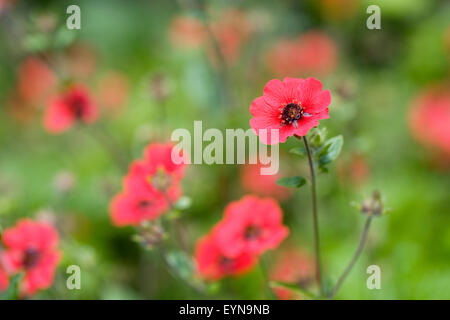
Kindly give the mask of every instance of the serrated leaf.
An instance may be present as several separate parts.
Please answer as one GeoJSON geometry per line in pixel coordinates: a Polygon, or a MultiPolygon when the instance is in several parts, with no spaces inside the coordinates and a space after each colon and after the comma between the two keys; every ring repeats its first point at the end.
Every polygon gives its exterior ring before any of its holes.
{"type": "Polygon", "coordinates": [[[296,155],[303,157],[306,157],[307,155],[306,151],[304,147],[297,147],[295,148],[291,148],[289,152],[296,155]]]}
{"type": "Polygon", "coordinates": [[[276,281],[272,281],[268,284],[273,288],[274,287],[280,287],[297,293],[298,294],[305,296],[312,299],[315,299],[316,297],[314,294],[306,290],[299,287],[298,285],[285,282],[276,281]]]}
{"type": "Polygon", "coordinates": [[[277,184],[284,187],[293,188],[299,188],[305,184],[306,183],[306,179],[300,176],[296,176],[292,177],[286,177],[282,178],[277,181],[277,184]]]}
{"type": "Polygon", "coordinates": [[[342,135],[340,135],[329,139],[325,142],[318,155],[319,159],[319,165],[322,166],[332,162],[338,157],[342,149],[343,143],[343,139],[342,135]]]}

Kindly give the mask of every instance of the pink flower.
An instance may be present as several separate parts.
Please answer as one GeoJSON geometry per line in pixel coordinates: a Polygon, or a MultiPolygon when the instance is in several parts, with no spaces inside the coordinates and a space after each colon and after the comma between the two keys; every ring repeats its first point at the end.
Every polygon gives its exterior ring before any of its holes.
{"type": "MultiPolygon", "coordinates": [[[[304,289],[314,280],[314,264],[312,258],[300,250],[291,248],[282,252],[279,258],[276,262],[270,273],[270,279],[274,281],[285,282],[293,284],[298,284],[304,289]]],[[[274,292],[280,300],[298,299],[304,298],[288,289],[280,288],[274,288],[274,292]]]]}
{"type": "Polygon", "coordinates": [[[262,254],[266,250],[271,249],[275,249],[289,233],[289,229],[282,224],[282,212],[278,204],[275,200],[268,198],[259,198],[253,195],[243,196],[241,200],[231,203],[226,207],[223,220],[212,230],[217,244],[226,256],[232,258],[237,256],[244,252],[256,255],[262,254]]]}
{"type": "Polygon", "coordinates": [[[241,171],[241,183],[245,190],[249,192],[254,193],[261,196],[270,196],[278,199],[283,200],[289,197],[291,193],[289,189],[280,186],[275,182],[282,177],[278,174],[270,175],[261,175],[261,168],[264,166],[260,164],[246,164],[241,171]]]}
{"type": "Polygon", "coordinates": [[[275,144],[281,142],[285,142],[288,137],[294,135],[305,136],[309,130],[319,124],[319,120],[328,118],[328,107],[331,101],[331,96],[329,90],[322,91],[322,86],[321,82],[313,78],[302,79],[292,78],[286,78],[282,81],[275,79],[269,81],[264,88],[263,96],[255,99],[250,106],[250,113],[254,116],[250,121],[250,125],[263,143],[270,144],[275,144]],[[272,136],[272,129],[278,130],[279,137],[272,136]],[[266,129],[266,134],[259,130],[266,129]]]}
{"type": "Polygon", "coordinates": [[[221,249],[217,244],[213,235],[210,234],[200,239],[196,245],[195,254],[195,260],[199,274],[204,278],[212,280],[217,280],[225,276],[242,274],[250,270],[256,264],[256,257],[248,252],[242,252],[234,257],[232,258],[225,256],[221,249]]]}
{"type": "Polygon", "coordinates": [[[2,257],[0,254],[0,293],[5,290],[9,287],[9,279],[8,275],[2,266],[2,257]]]}
{"type": "Polygon", "coordinates": [[[169,210],[171,205],[177,201],[181,194],[181,180],[184,174],[184,164],[175,164],[172,160],[171,155],[173,147],[171,144],[163,144],[153,143],[148,146],[144,153],[144,159],[134,161],[130,167],[128,174],[124,177],[124,190],[113,198],[110,205],[110,213],[114,224],[118,226],[131,225],[137,225],[146,220],[151,220],[155,219],[165,212],[169,210]]]}
{"type": "Polygon", "coordinates": [[[203,43],[205,39],[206,35],[206,30],[202,22],[195,18],[186,16],[178,16],[173,19],[170,26],[169,33],[169,37],[173,46],[182,49],[196,49],[200,47],[203,43]]]}
{"type": "Polygon", "coordinates": [[[4,230],[2,237],[6,251],[4,252],[3,259],[7,270],[13,273],[24,272],[25,276],[20,286],[21,293],[27,295],[31,295],[39,290],[49,288],[53,282],[55,270],[60,259],[61,255],[57,248],[59,240],[58,234],[54,227],[46,223],[40,222],[36,222],[30,219],[21,219],[15,227],[4,230]]]}
{"type": "Polygon", "coordinates": [[[126,76],[119,72],[111,71],[102,77],[98,85],[98,99],[100,104],[106,108],[112,110],[116,110],[123,106],[126,101],[128,97],[129,86],[126,76]]]}
{"type": "Polygon", "coordinates": [[[420,142],[425,145],[433,148],[445,155],[450,156],[450,91],[449,87],[444,85],[427,88],[413,102],[409,115],[409,125],[413,136],[420,142]]]}
{"type": "Polygon", "coordinates": [[[75,124],[75,122],[80,121],[86,123],[92,123],[96,121],[98,117],[98,110],[88,90],[84,86],[78,85],[73,85],[60,95],[52,99],[46,110],[44,117],[44,127],[51,133],[60,133],[67,130],[75,124]]]}

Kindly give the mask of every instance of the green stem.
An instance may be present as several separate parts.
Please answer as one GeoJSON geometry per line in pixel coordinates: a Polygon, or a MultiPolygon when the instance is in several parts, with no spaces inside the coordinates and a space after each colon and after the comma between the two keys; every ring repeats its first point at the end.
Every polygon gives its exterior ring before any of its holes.
{"type": "MultiPolygon", "coordinates": [[[[325,296],[322,276],[322,268],[320,250],[319,224],[318,219],[317,200],[316,189],[316,185],[314,165],[311,153],[306,136],[302,137],[303,140],[308,159],[310,171],[311,186],[312,202],[313,222],[314,240],[315,262],[315,275],[317,283],[320,289],[320,295],[325,296]]],[[[298,140],[301,137],[297,136],[298,140]]]]}
{"type": "Polygon", "coordinates": [[[328,298],[332,299],[338,291],[344,281],[352,269],[362,252],[365,244],[372,219],[372,215],[368,215],[359,244],[355,253],[353,257],[348,265],[342,274],[339,278],[336,284],[329,293],[328,298]]]}

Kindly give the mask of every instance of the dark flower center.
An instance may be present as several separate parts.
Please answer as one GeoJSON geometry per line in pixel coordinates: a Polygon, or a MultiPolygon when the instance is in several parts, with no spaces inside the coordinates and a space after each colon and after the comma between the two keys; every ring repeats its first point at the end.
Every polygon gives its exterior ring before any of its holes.
{"type": "Polygon", "coordinates": [[[281,126],[293,124],[297,129],[297,121],[302,117],[304,113],[304,109],[299,104],[295,103],[288,103],[283,109],[281,113],[281,126]]]}
{"type": "Polygon", "coordinates": [[[232,258],[224,257],[226,256],[221,256],[219,259],[219,264],[222,270],[226,273],[232,272],[234,264],[234,260],[232,258]]]}
{"type": "Polygon", "coordinates": [[[157,172],[152,176],[149,177],[149,181],[153,187],[154,187],[160,191],[164,191],[168,189],[171,185],[172,181],[171,182],[171,177],[167,174],[163,168],[158,168],[157,172]]]}
{"type": "Polygon", "coordinates": [[[139,201],[138,205],[139,209],[144,209],[148,208],[151,204],[151,201],[147,200],[142,200],[140,201],[139,201]]]}
{"type": "Polygon", "coordinates": [[[257,238],[258,238],[261,233],[261,229],[257,226],[253,225],[249,225],[245,230],[244,235],[245,239],[249,240],[253,240],[257,238]]]}
{"type": "Polygon", "coordinates": [[[38,264],[41,255],[39,251],[33,248],[29,248],[25,250],[23,260],[22,262],[25,269],[30,269],[34,267],[38,264]]]}
{"type": "Polygon", "coordinates": [[[83,116],[85,105],[85,100],[81,97],[71,97],[73,98],[69,101],[69,105],[71,110],[75,117],[79,119],[80,118],[83,116]]]}

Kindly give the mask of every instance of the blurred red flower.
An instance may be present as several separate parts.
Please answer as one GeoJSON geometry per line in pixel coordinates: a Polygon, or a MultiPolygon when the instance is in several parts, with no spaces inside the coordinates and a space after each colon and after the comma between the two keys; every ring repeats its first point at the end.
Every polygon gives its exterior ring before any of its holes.
{"type": "Polygon", "coordinates": [[[28,57],[21,64],[18,71],[18,78],[17,89],[24,102],[26,103],[35,105],[43,102],[46,97],[51,93],[55,86],[57,81],[56,76],[46,63],[44,63],[41,59],[34,57],[28,57]]]}
{"type": "Polygon", "coordinates": [[[284,239],[288,235],[289,231],[282,223],[282,213],[281,209],[276,201],[270,198],[259,198],[249,194],[238,201],[232,202],[225,208],[224,218],[213,230],[217,245],[221,248],[223,253],[228,257],[234,257],[238,256],[243,252],[247,252],[256,255],[263,253],[266,250],[276,248],[284,239]]]}
{"type": "Polygon", "coordinates": [[[211,32],[217,44],[209,43],[210,57],[214,66],[217,62],[217,58],[213,51],[213,46],[217,45],[220,52],[229,66],[235,63],[239,56],[242,46],[251,34],[252,27],[248,18],[244,12],[237,9],[232,8],[220,13],[218,17],[211,23],[211,32]]]}
{"type": "Polygon", "coordinates": [[[265,166],[259,163],[257,164],[247,164],[242,168],[240,177],[242,186],[246,191],[257,194],[261,196],[269,196],[274,197],[280,200],[283,200],[289,197],[291,193],[289,189],[280,186],[275,182],[282,177],[278,174],[270,175],[261,175],[260,169],[265,166]]]}
{"type": "Polygon", "coordinates": [[[209,234],[200,239],[197,243],[195,251],[195,257],[198,273],[204,278],[212,280],[217,280],[225,276],[232,275],[238,275],[248,271],[256,264],[256,257],[248,252],[242,252],[234,257],[232,258],[225,256],[223,252],[217,244],[213,235],[209,234]]]}
{"type": "Polygon", "coordinates": [[[302,79],[298,78],[286,78],[282,81],[275,79],[269,81],[264,88],[263,96],[255,99],[250,106],[250,113],[254,116],[250,121],[250,125],[263,143],[270,144],[275,144],[281,142],[285,142],[288,137],[294,135],[305,136],[309,130],[319,124],[319,120],[329,118],[328,111],[328,107],[331,102],[331,96],[329,90],[322,91],[322,86],[321,82],[313,78],[302,79]],[[279,129],[279,137],[277,139],[271,135],[271,129],[279,129]],[[266,129],[268,134],[261,134],[261,129],[266,129]]]}
{"type": "MultiPolygon", "coordinates": [[[[301,250],[291,248],[282,252],[278,260],[277,260],[270,273],[271,280],[276,281],[297,284],[303,288],[307,287],[314,279],[314,263],[310,257],[301,250]]],[[[282,300],[298,299],[302,299],[302,296],[288,289],[276,287],[274,291],[277,297],[282,300]]]]}
{"type": "Polygon", "coordinates": [[[98,58],[97,53],[95,49],[91,44],[84,42],[77,42],[66,49],[63,64],[64,62],[64,67],[69,73],[72,77],[81,78],[87,78],[93,74],[97,66],[97,62],[98,58]]]}
{"type": "Polygon", "coordinates": [[[2,257],[0,254],[0,292],[4,291],[5,290],[9,287],[9,279],[8,275],[2,266],[2,257]]]}
{"type": "Polygon", "coordinates": [[[128,97],[129,86],[128,85],[128,80],[125,75],[119,72],[111,71],[104,75],[100,80],[98,84],[98,99],[100,104],[106,108],[113,110],[116,110],[123,106],[126,101],[128,97]]]}
{"type": "Polygon", "coordinates": [[[416,140],[425,145],[436,149],[448,157],[450,154],[450,87],[447,85],[431,86],[424,90],[413,100],[409,115],[409,124],[412,134],[416,140]]]}
{"type": "Polygon", "coordinates": [[[133,162],[128,173],[124,179],[124,191],[116,196],[112,201],[110,207],[110,211],[113,222],[116,226],[131,225],[137,225],[146,220],[151,220],[156,218],[165,212],[177,201],[181,194],[181,187],[180,183],[184,173],[185,164],[175,164],[172,160],[171,154],[173,148],[172,144],[165,144],[153,143],[148,146],[144,153],[144,159],[133,162]]]}
{"type": "Polygon", "coordinates": [[[172,44],[175,47],[183,49],[195,49],[200,47],[203,43],[205,39],[206,33],[205,27],[201,21],[195,18],[186,16],[176,16],[171,22],[169,29],[169,37],[172,44]]]}
{"type": "Polygon", "coordinates": [[[289,40],[283,39],[276,43],[273,48],[268,51],[268,65],[279,77],[294,76],[325,76],[334,71],[337,63],[337,50],[335,42],[327,35],[320,31],[311,31],[301,35],[297,40],[289,40]]]}
{"type": "Polygon", "coordinates": [[[69,87],[59,95],[51,99],[44,116],[44,126],[49,133],[60,133],[69,129],[77,121],[81,121],[85,123],[92,123],[96,121],[98,117],[98,110],[91,94],[86,87],[77,84],[69,87]]]}
{"type": "Polygon", "coordinates": [[[25,275],[20,286],[21,294],[30,295],[41,289],[46,289],[50,287],[53,281],[56,267],[61,257],[60,253],[57,249],[59,239],[57,231],[54,227],[49,224],[42,222],[36,222],[30,219],[21,219],[15,227],[4,230],[2,238],[6,250],[3,255],[3,260],[7,270],[13,273],[24,272],[25,275]]]}

